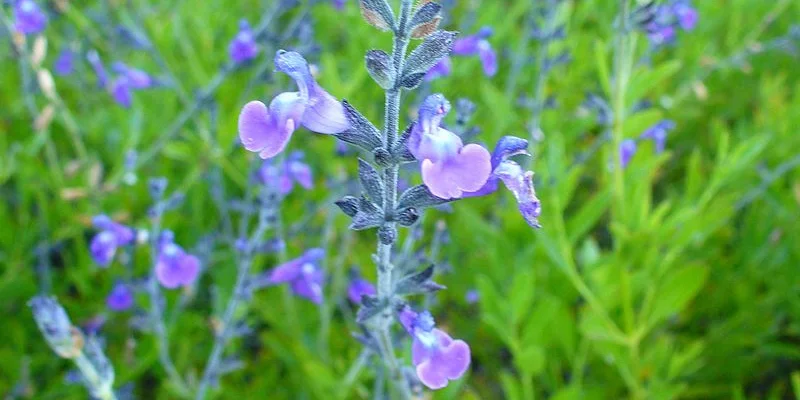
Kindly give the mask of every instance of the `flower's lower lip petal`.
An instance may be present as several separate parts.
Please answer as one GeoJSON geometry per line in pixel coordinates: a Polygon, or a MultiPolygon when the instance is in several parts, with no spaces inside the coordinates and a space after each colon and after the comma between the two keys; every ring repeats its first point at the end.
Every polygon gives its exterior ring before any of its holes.
{"type": "Polygon", "coordinates": [[[244,106],[239,116],[238,127],[240,139],[245,149],[255,152],[259,152],[260,157],[265,159],[273,156],[281,152],[285,147],[288,142],[295,127],[294,121],[290,119],[286,121],[285,126],[278,126],[280,121],[276,121],[270,113],[266,105],[259,101],[252,101],[244,106]]]}
{"type": "Polygon", "coordinates": [[[472,192],[481,189],[488,180],[491,173],[491,157],[488,150],[477,144],[469,144],[464,146],[459,154],[452,163],[448,163],[453,170],[453,175],[457,185],[463,191],[468,191],[472,192]]]}
{"type": "Polygon", "coordinates": [[[431,389],[440,389],[446,387],[448,383],[448,379],[440,368],[440,366],[433,363],[432,360],[426,360],[416,366],[417,376],[424,385],[431,389]]]}
{"type": "Polygon", "coordinates": [[[302,121],[302,125],[313,132],[328,134],[340,133],[346,130],[350,127],[342,104],[332,96],[323,90],[322,88],[316,87],[309,100],[307,109],[303,115],[302,121]]]}

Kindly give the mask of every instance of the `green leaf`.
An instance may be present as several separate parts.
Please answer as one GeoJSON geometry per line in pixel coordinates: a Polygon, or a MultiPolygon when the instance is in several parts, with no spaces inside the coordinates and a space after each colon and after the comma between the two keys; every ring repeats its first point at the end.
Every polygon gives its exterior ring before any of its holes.
{"type": "Polygon", "coordinates": [[[511,311],[511,322],[515,328],[524,315],[530,315],[532,305],[534,297],[535,279],[531,270],[526,270],[514,275],[513,282],[510,289],[511,311]]]}
{"type": "Polygon", "coordinates": [[[708,276],[708,267],[701,265],[690,265],[677,270],[668,275],[656,291],[656,297],[651,311],[648,317],[648,324],[651,326],[655,325],[668,317],[681,311],[697,294],[704,285],[708,276]]]}
{"type": "Polygon", "coordinates": [[[611,80],[609,71],[607,49],[606,44],[600,40],[596,40],[594,43],[594,52],[599,81],[607,97],[610,97],[611,91],[611,80]]]}
{"type": "Polygon", "coordinates": [[[520,372],[521,370],[523,376],[534,376],[539,374],[544,370],[545,362],[545,352],[541,347],[533,345],[535,346],[530,346],[514,354],[514,360],[515,366],[520,372]]]}
{"type": "Polygon", "coordinates": [[[501,372],[500,378],[504,394],[504,398],[510,400],[521,400],[522,398],[521,389],[517,383],[515,378],[510,374],[506,372],[501,372]]]}

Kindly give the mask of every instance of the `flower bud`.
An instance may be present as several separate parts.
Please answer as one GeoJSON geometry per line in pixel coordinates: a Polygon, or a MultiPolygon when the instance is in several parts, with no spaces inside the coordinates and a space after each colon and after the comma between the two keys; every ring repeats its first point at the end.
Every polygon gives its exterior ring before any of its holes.
{"type": "Polygon", "coordinates": [[[30,300],[28,304],[32,311],[37,324],[48,344],[56,354],[63,358],[75,358],[81,353],[84,343],[82,333],[72,325],[70,319],[65,311],[55,298],[46,296],[37,296],[30,300]]]}
{"type": "Polygon", "coordinates": [[[397,235],[397,231],[395,227],[387,225],[382,225],[378,230],[378,236],[381,243],[385,245],[390,245],[394,243],[396,239],[397,235]]]}

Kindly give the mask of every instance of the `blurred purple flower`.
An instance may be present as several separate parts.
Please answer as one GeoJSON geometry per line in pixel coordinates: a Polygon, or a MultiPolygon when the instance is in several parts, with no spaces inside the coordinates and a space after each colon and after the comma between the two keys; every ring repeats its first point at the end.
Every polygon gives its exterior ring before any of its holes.
{"type": "Polygon", "coordinates": [[[188,286],[192,284],[198,276],[200,271],[200,260],[195,256],[187,253],[179,246],[173,242],[173,233],[165,230],[165,234],[159,239],[157,259],[155,269],[156,277],[161,284],[165,287],[171,289],[181,286],[188,286]]]}
{"type": "Polygon", "coordinates": [[[150,75],[143,71],[129,66],[124,63],[118,61],[112,64],[112,69],[118,76],[126,78],[130,87],[133,89],[146,89],[152,87],[154,83],[154,81],[150,75]]]}
{"type": "Polygon", "coordinates": [[[358,276],[353,276],[348,286],[348,291],[347,291],[349,300],[354,303],[359,304],[363,295],[374,295],[377,293],[375,288],[373,284],[366,280],[358,276]]]}
{"type": "Polygon", "coordinates": [[[70,49],[65,47],[60,53],[55,62],[53,68],[55,73],[60,76],[66,76],[72,74],[74,71],[74,63],[75,53],[70,49]]]}
{"type": "Polygon", "coordinates": [[[478,55],[482,62],[484,73],[488,76],[494,76],[497,72],[498,67],[496,54],[490,43],[488,42],[488,38],[492,36],[493,32],[492,27],[484,26],[476,34],[456,40],[453,45],[453,54],[457,55],[468,56],[478,55]]]}
{"type": "Polygon", "coordinates": [[[440,94],[435,94],[427,97],[420,106],[418,120],[413,126],[408,143],[408,149],[421,163],[422,178],[425,184],[435,196],[445,199],[458,198],[465,192],[473,192],[479,190],[487,181],[491,172],[490,154],[485,148],[476,144],[469,144],[465,146],[457,135],[439,126],[441,121],[450,109],[450,103],[440,94]]]}
{"type": "Polygon", "coordinates": [[[135,240],[135,232],[130,228],[115,222],[105,215],[99,215],[93,218],[93,226],[101,231],[94,236],[90,243],[90,254],[92,258],[99,266],[104,267],[108,266],[116,253],[118,247],[130,244],[135,240]]]}
{"type": "Polygon", "coordinates": [[[255,41],[250,25],[246,20],[242,19],[239,23],[239,31],[229,45],[229,56],[233,62],[239,64],[247,62],[255,58],[259,52],[259,48],[255,41]]]}
{"type": "Polygon", "coordinates": [[[25,35],[34,34],[40,32],[45,29],[48,21],[47,15],[42,10],[33,0],[15,0],[13,10],[14,27],[16,31],[25,35]]]}
{"type": "Polygon", "coordinates": [[[399,313],[398,317],[406,330],[413,337],[412,350],[412,361],[416,369],[417,375],[421,382],[430,389],[440,389],[446,387],[450,380],[460,379],[469,368],[471,358],[470,349],[466,342],[459,340],[454,340],[446,333],[436,328],[432,316],[426,311],[419,313],[414,312],[410,307],[406,306],[399,313]]]}
{"type": "Polygon", "coordinates": [[[300,151],[294,151],[282,163],[276,163],[271,160],[265,160],[258,172],[258,176],[262,183],[276,188],[281,195],[287,195],[292,191],[295,182],[305,189],[309,189],[313,188],[313,177],[311,167],[303,162],[304,154],[300,151]]]}
{"type": "Polygon", "coordinates": [[[465,296],[465,299],[468,304],[474,304],[478,302],[480,298],[479,292],[475,289],[470,289],[472,290],[468,290],[465,296]]]}
{"type": "Polygon", "coordinates": [[[689,0],[677,0],[672,6],[672,11],[676,17],[679,25],[683,30],[688,31],[693,30],[698,22],[699,16],[697,9],[693,7],[689,0]]]}
{"type": "Polygon", "coordinates": [[[341,11],[344,7],[346,2],[346,0],[332,0],[332,2],[334,6],[336,9],[341,11]]]}
{"type": "Polygon", "coordinates": [[[483,196],[492,193],[498,189],[500,180],[515,195],[520,213],[529,225],[535,228],[541,227],[538,219],[541,213],[541,203],[536,194],[533,182],[533,171],[524,171],[518,163],[509,158],[521,154],[528,155],[527,150],[528,144],[527,140],[512,136],[504,136],[498,142],[492,154],[491,161],[492,173],[485,185],[478,190],[465,194],[465,197],[483,196]]]}
{"type": "Polygon", "coordinates": [[[117,103],[125,108],[129,108],[132,104],[132,89],[129,80],[124,76],[117,76],[112,83],[110,90],[112,96],[117,103]]]}
{"type": "MultiPolygon", "coordinates": [[[[675,128],[675,123],[671,120],[662,120],[646,130],[640,135],[640,139],[652,139],[655,144],[655,150],[657,154],[663,152],[665,148],[668,133],[675,128]]],[[[635,145],[634,150],[635,152],[635,145]]]]}
{"type": "Polygon", "coordinates": [[[298,53],[279,50],[275,57],[276,69],[287,74],[295,81],[299,88],[299,92],[285,92],[278,95],[271,101],[269,108],[261,101],[252,101],[245,105],[239,116],[238,128],[241,141],[247,151],[258,152],[261,158],[266,159],[274,156],[283,150],[297,127],[301,124],[311,131],[328,134],[339,133],[349,128],[343,105],[317,84],[309,69],[307,61],[298,53]]]}
{"type": "Polygon", "coordinates": [[[452,68],[452,61],[450,57],[447,56],[443,58],[429,70],[427,72],[425,76],[425,81],[431,81],[437,79],[441,77],[449,76],[451,72],[452,68]]]}
{"type": "Polygon", "coordinates": [[[306,251],[302,256],[281,265],[268,272],[268,281],[272,284],[289,283],[292,290],[296,295],[306,298],[317,304],[321,304],[323,297],[322,285],[324,284],[325,274],[319,263],[323,260],[325,254],[324,250],[320,248],[313,248],[306,251]]]}
{"type": "Polygon", "coordinates": [[[97,78],[98,82],[98,86],[105,88],[109,81],[108,74],[99,55],[96,50],[90,50],[87,54],[87,60],[90,64],[97,78]]]}
{"type": "Polygon", "coordinates": [[[622,168],[626,168],[629,163],[636,152],[637,148],[637,144],[635,140],[631,139],[627,139],[622,141],[620,145],[619,152],[620,163],[622,168]]]}
{"type": "Polygon", "coordinates": [[[108,308],[114,311],[124,311],[133,306],[134,298],[133,292],[130,287],[130,286],[122,282],[117,282],[112,289],[106,300],[108,308]]]}

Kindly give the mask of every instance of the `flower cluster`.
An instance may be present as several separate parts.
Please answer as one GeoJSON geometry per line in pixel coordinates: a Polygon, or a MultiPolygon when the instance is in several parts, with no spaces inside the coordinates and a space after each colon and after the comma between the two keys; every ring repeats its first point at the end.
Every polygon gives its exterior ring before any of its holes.
{"type": "Polygon", "coordinates": [[[691,31],[696,25],[699,17],[696,8],[694,8],[689,0],[673,0],[667,3],[654,6],[652,17],[643,27],[647,34],[651,44],[656,47],[671,43],[675,40],[678,30],[691,31]]]}
{"type": "Polygon", "coordinates": [[[656,154],[663,152],[666,145],[666,139],[669,132],[675,128],[675,123],[671,120],[662,120],[644,131],[637,139],[625,139],[620,143],[619,154],[620,163],[623,168],[627,166],[637,151],[638,147],[638,141],[645,140],[653,140],[656,154]]]}
{"type": "Polygon", "coordinates": [[[107,215],[99,215],[94,217],[92,222],[94,227],[100,230],[92,239],[90,245],[90,254],[95,263],[102,267],[106,267],[110,264],[119,248],[134,243],[136,234],[134,230],[128,227],[113,221],[107,215]]]}
{"type": "Polygon", "coordinates": [[[239,31],[229,45],[229,55],[231,60],[236,64],[242,64],[250,61],[256,57],[259,52],[259,48],[255,41],[255,37],[249,24],[246,20],[241,20],[239,24],[239,31]]]}
{"type": "Polygon", "coordinates": [[[321,266],[321,262],[324,258],[325,254],[324,250],[320,248],[313,248],[308,250],[301,256],[285,263],[268,272],[267,279],[270,284],[275,284],[288,283],[295,294],[305,298],[317,304],[321,304],[323,299],[323,286],[325,279],[325,273],[321,266]]]}
{"type": "Polygon", "coordinates": [[[35,34],[44,30],[47,26],[48,18],[38,4],[32,0],[13,0],[13,11],[14,29],[18,32],[25,35],[35,34]]]}
{"type": "Polygon", "coordinates": [[[294,151],[286,157],[285,161],[279,162],[272,160],[265,160],[258,171],[259,180],[264,184],[277,189],[278,194],[287,195],[292,191],[296,183],[307,190],[313,188],[313,175],[310,166],[303,161],[304,155],[302,151],[294,151]]]}
{"type": "Polygon", "coordinates": [[[115,101],[122,107],[129,108],[132,104],[134,91],[150,88],[155,86],[155,80],[147,73],[139,69],[131,67],[124,63],[120,62],[116,62],[112,64],[112,70],[115,75],[113,80],[110,80],[109,75],[104,65],[97,52],[93,50],[87,54],[87,59],[97,78],[98,86],[109,91],[115,101]]]}
{"type": "MultiPolygon", "coordinates": [[[[476,34],[459,39],[454,42],[452,52],[454,55],[465,56],[477,56],[480,58],[485,75],[491,77],[497,73],[498,67],[497,56],[488,39],[493,35],[493,28],[486,26],[480,29],[476,34]]],[[[450,57],[444,57],[427,72],[425,79],[429,81],[442,77],[450,75],[452,68],[452,61],[450,57]]]]}

